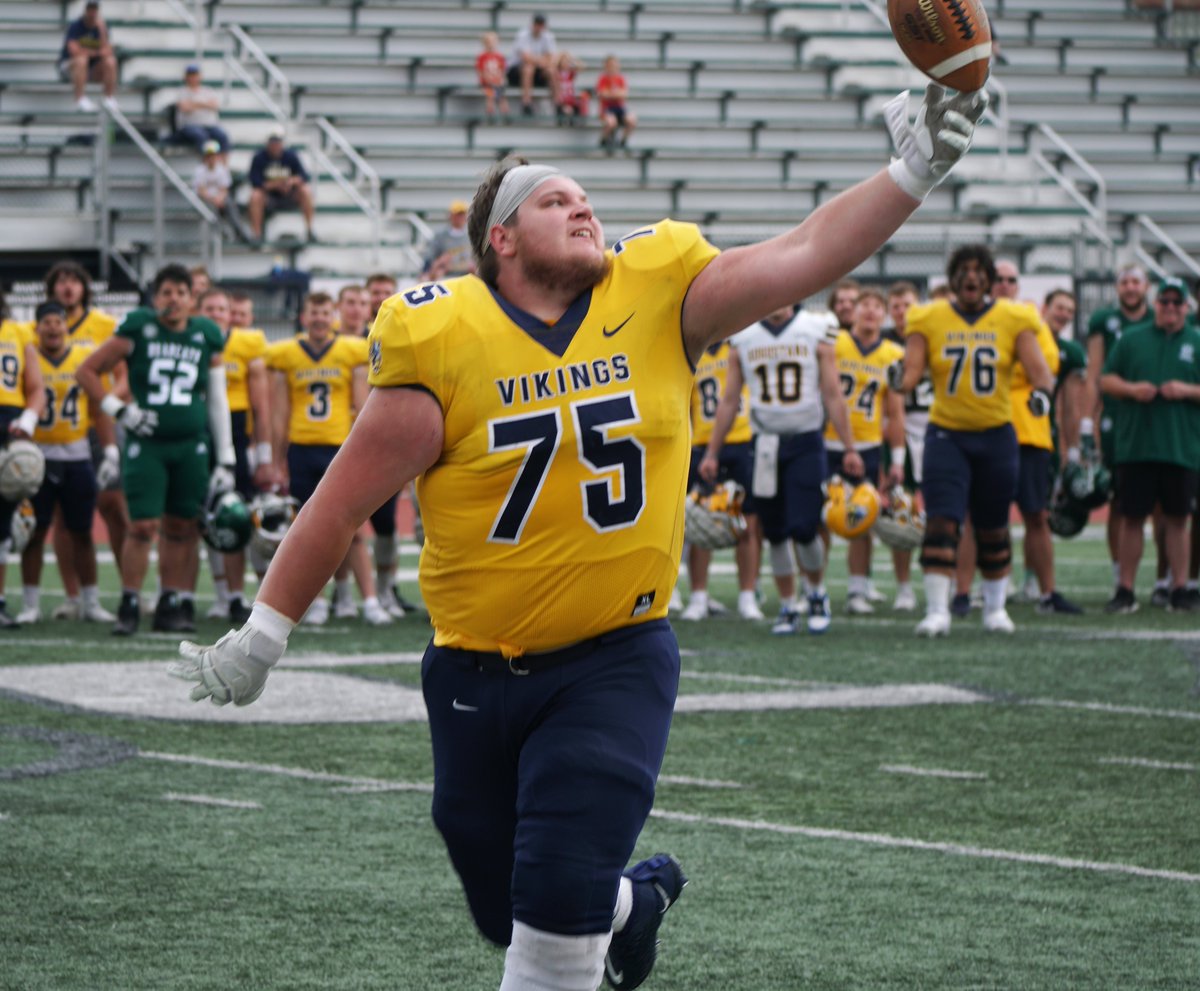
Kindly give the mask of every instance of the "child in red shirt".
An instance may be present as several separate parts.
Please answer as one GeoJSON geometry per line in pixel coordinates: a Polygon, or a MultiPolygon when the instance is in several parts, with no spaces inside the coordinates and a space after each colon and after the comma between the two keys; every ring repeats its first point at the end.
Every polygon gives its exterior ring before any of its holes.
{"type": "Polygon", "coordinates": [[[505,56],[498,51],[499,40],[496,32],[486,32],[481,39],[483,50],[476,59],[476,66],[479,83],[485,97],[485,113],[488,120],[495,120],[497,107],[502,115],[507,119],[509,115],[509,105],[504,91],[505,83],[505,56]]]}
{"type": "Polygon", "coordinates": [[[559,54],[556,64],[556,71],[558,78],[558,97],[556,109],[560,122],[564,121],[573,125],[578,121],[586,118],[590,101],[590,94],[585,90],[576,91],[575,81],[578,71],[583,68],[583,64],[569,52],[564,50],[559,54]]]}
{"type": "Polygon", "coordinates": [[[627,109],[628,86],[625,77],[621,74],[619,60],[614,54],[605,58],[603,74],[597,79],[596,90],[603,127],[600,145],[611,152],[617,146],[616,131],[621,127],[620,147],[626,147],[628,139],[637,124],[637,117],[627,109]]]}

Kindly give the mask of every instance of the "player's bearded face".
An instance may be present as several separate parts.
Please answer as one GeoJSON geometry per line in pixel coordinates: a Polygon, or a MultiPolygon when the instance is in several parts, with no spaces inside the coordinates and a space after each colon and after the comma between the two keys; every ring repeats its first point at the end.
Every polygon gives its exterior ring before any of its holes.
{"type": "Polygon", "coordinates": [[[550,180],[532,194],[519,210],[519,223],[513,226],[520,264],[528,281],[542,288],[576,295],[598,284],[607,275],[611,262],[605,255],[603,227],[593,214],[584,192],[576,183],[564,177],[550,180]]]}

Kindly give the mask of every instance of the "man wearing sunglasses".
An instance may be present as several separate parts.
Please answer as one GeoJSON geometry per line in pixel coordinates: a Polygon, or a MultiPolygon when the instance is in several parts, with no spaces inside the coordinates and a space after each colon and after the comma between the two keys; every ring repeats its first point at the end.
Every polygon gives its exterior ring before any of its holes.
{"type": "Polygon", "coordinates": [[[1184,584],[1188,564],[1187,517],[1192,511],[1200,483],[1200,333],[1188,320],[1190,293],[1183,279],[1168,277],[1160,282],[1153,306],[1153,321],[1122,335],[1108,357],[1100,383],[1102,393],[1118,401],[1114,425],[1117,474],[1117,505],[1121,513],[1118,553],[1119,584],[1105,611],[1116,613],[1135,612],[1134,580],[1143,549],[1143,524],[1157,502],[1162,508],[1167,558],[1174,584],[1170,591],[1169,609],[1190,610],[1196,607],[1184,584]]]}

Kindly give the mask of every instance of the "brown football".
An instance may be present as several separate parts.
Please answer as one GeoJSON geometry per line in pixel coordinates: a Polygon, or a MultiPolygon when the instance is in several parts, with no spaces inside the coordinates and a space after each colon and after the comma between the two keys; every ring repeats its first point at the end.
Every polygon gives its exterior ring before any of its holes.
{"type": "Polygon", "coordinates": [[[992,48],[990,22],[979,0],[888,0],[888,16],[893,33],[901,49],[915,67],[942,85],[964,92],[980,89],[987,79],[992,48]]]}

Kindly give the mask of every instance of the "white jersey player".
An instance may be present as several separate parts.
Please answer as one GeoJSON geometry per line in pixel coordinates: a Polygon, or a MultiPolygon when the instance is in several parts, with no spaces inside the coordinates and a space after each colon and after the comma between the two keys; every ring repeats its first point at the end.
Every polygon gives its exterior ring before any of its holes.
{"type": "Polygon", "coordinates": [[[771,546],[772,567],[781,600],[781,614],[772,631],[781,635],[795,632],[799,623],[793,560],[793,543],[805,581],[808,632],[823,633],[830,623],[829,598],[822,584],[826,553],[819,533],[827,455],[822,433],[827,415],[844,446],[843,469],[849,476],[861,476],[863,466],[851,433],[848,414],[838,379],[834,350],[839,325],[831,313],[799,311],[793,306],[779,310],[731,338],[730,364],[711,439],[700,469],[702,477],[715,476],[717,456],[734,417],[744,382],[749,388],[751,421],[755,431],[755,460],[753,491],[765,536],[771,546]]]}

